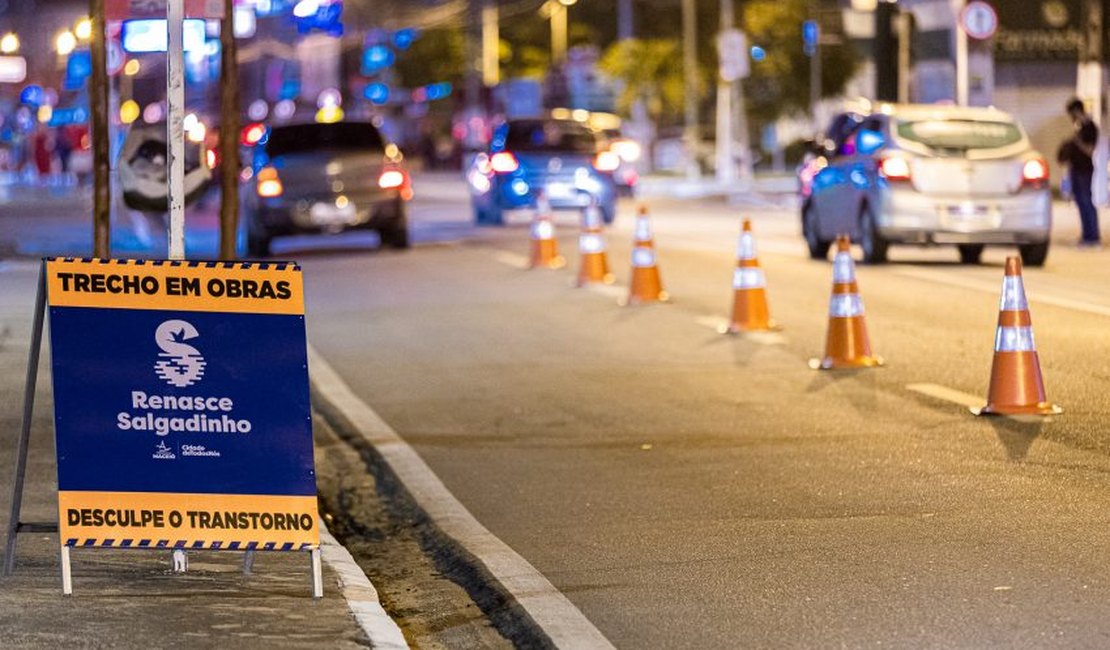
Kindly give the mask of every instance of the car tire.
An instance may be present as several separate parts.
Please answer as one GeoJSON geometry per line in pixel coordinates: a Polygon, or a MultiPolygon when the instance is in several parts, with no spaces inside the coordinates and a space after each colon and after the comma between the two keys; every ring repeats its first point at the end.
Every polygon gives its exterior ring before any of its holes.
{"type": "Polygon", "coordinates": [[[600,209],[603,223],[607,225],[612,224],[615,219],[616,211],[616,205],[611,204],[607,206],[602,206],[600,209]]]}
{"type": "Polygon", "coordinates": [[[961,264],[974,265],[979,264],[984,248],[984,244],[960,244],[957,246],[961,264]]]}
{"type": "Polygon", "coordinates": [[[378,229],[379,236],[382,247],[386,247],[396,249],[406,249],[410,247],[410,238],[405,207],[402,201],[399,199],[393,209],[395,217],[385,226],[378,229]]]}
{"type": "Polygon", "coordinates": [[[860,238],[859,243],[863,253],[862,261],[867,264],[881,264],[887,261],[889,242],[882,237],[878,231],[877,223],[870,206],[865,206],[861,211],[859,224],[860,228],[860,238]]]}
{"type": "Polygon", "coordinates": [[[503,219],[502,212],[497,206],[493,206],[483,209],[475,204],[474,211],[475,221],[476,225],[493,226],[503,225],[503,219]]]}
{"type": "Polygon", "coordinates": [[[817,227],[817,215],[812,205],[806,205],[803,212],[802,223],[803,236],[805,238],[811,259],[819,260],[823,260],[827,259],[827,255],[831,242],[820,239],[817,227]]]}
{"type": "Polygon", "coordinates": [[[1046,260],[1049,248],[1049,241],[1039,243],[1019,245],[1019,252],[1023,266],[1034,267],[1039,267],[1043,266],[1046,260]]]}

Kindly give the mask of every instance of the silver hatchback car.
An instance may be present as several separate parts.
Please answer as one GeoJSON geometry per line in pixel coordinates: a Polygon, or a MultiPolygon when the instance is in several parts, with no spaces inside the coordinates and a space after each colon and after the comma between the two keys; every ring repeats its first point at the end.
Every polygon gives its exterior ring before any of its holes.
{"type": "Polygon", "coordinates": [[[802,197],[802,228],[812,258],[823,259],[838,233],[847,233],[862,246],[864,262],[883,263],[891,244],[956,244],[962,263],[978,263],[985,245],[1016,245],[1026,266],[1043,266],[1049,247],[1051,223],[1051,197],[1048,180],[1048,167],[1042,155],[1033,149],[1026,134],[1014,117],[992,108],[882,104],[872,111],[839,113],[832,121],[813,158],[800,169],[799,178],[802,197]]]}

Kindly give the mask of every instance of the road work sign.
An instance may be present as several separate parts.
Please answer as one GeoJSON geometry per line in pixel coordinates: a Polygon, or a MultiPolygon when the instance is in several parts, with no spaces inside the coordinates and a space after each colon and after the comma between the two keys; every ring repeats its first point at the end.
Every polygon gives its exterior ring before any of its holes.
{"type": "Polygon", "coordinates": [[[283,264],[50,259],[45,263],[52,357],[59,495],[59,531],[63,546],[92,547],[259,550],[302,550],[318,548],[319,538],[307,367],[302,276],[297,265],[283,264]]]}

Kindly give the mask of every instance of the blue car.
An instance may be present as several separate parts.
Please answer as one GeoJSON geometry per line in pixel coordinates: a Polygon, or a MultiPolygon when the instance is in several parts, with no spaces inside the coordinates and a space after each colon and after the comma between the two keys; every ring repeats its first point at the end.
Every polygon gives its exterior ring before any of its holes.
{"type": "Polygon", "coordinates": [[[489,151],[478,154],[467,171],[476,223],[482,225],[502,225],[504,210],[534,209],[539,192],[544,192],[553,210],[579,210],[595,202],[599,208],[605,223],[611,223],[616,213],[617,190],[613,174],[621,165],[620,157],[609,149],[603,135],[575,119],[511,119],[494,130],[489,151]]]}

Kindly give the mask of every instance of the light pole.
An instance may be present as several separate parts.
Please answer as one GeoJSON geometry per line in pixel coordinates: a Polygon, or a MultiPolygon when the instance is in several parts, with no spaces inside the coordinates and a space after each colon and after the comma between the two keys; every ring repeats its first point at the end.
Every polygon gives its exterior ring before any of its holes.
{"type": "Polygon", "coordinates": [[[700,136],[698,121],[698,101],[696,33],[696,0],[682,0],[683,42],[683,62],[685,89],[684,141],[686,145],[687,159],[686,163],[688,180],[699,180],[701,175],[698,151],[700,136]]]}
{"type": "Polygon", "coordinates": [[[567,49],[568,25],[568,8],[576,4],[578,0],[548,0],[542,8],[543,13],[550,19],[552,55],[552,62],[556,65],[565,61],[567,49]]]}

